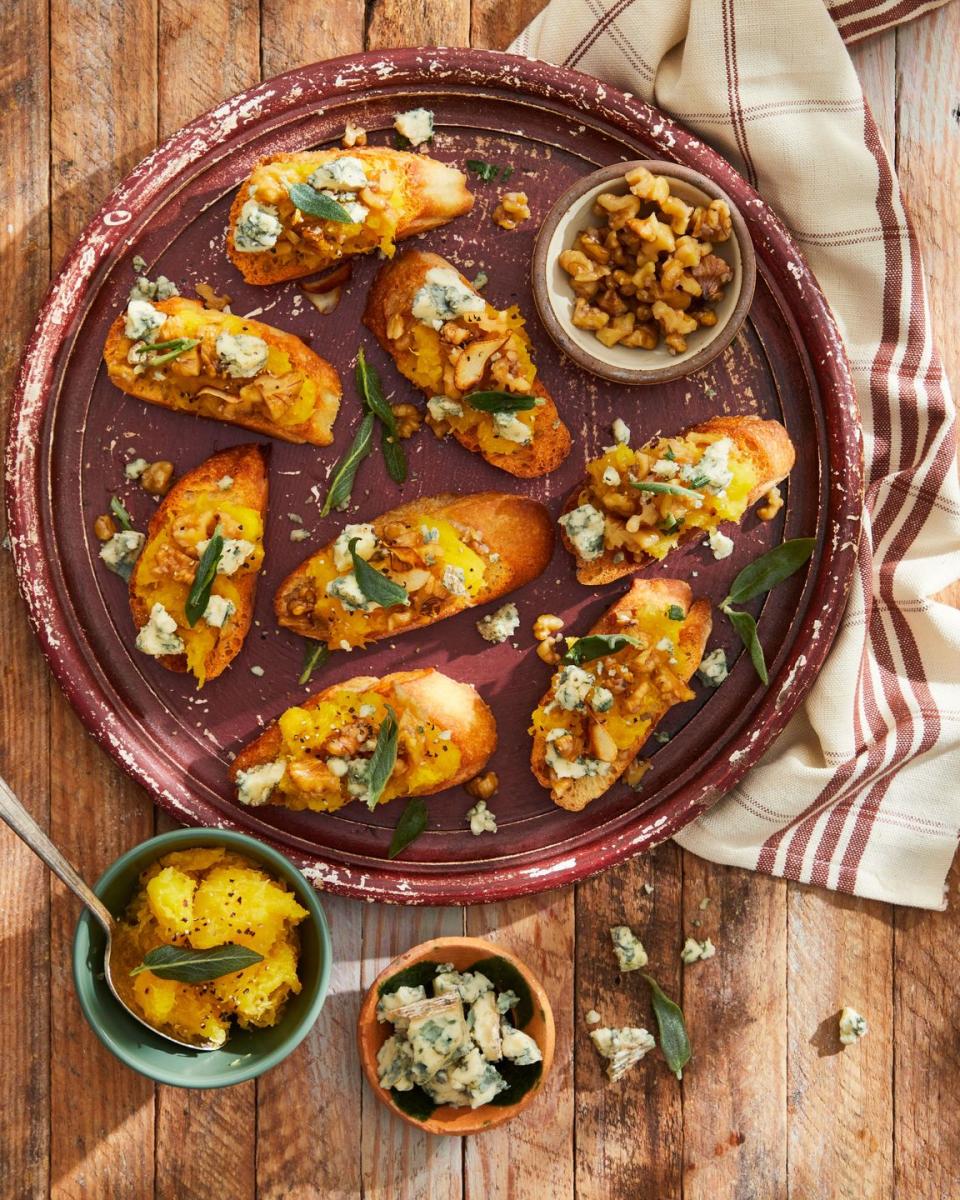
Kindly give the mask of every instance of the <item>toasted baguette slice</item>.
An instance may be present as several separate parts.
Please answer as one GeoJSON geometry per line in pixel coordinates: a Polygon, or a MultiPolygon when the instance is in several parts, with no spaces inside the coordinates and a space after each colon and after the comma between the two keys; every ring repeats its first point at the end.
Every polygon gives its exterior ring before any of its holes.
{"type": "Polygon", "coordinates": [[[320,549],[285,579],[275,595],[277,622],[301,635],[324,641],[331,650],[350,649],[431,624],[471,607],[486,603],[528,583],[546,568],[553,551],[552,521],[544,506],[526,497],[490,492],[457,496],[449,494],[415,500],[373,519],[368,525],[347,525],[337,540],[320,549]],[[346,544],[351,536],[365,537],[357,551],[370,559],[370,565],[409,589],[411,604],[377,608],[369,612],[351,611],[325,589],[333,580],[352,574],[346,544]]]}
{"type": "Polygon", "coordinates": [[[241,803],[255,805],[269,802],[293,809],[332,811],[359,797],[356,772],[336,774],[327,763],[332,759],[338,772],[344,760],[369,759],[389,705],[398,724],[398,761],[380,797],[379,804],[401,796],[434,794],[465,782],[481,771],[496,747],[497,733],[493,714],[473,688],[430,668],[391,674],[383,677],[356,677],[324,689],[285,713],[240,752],[229,770],[241,803]]]}
{"type": "Polygon", "coordinates": [[[712,623],[708,599],[693,600],[690,587],[683,581],[639,579],[597,622],[589,634],[625,634],[642,642],[640,647],[628,646],[582,665],[595,678],[579,710],[570,711],[557,700],[558,687],[569,702],[572,692],[563,688],[568,667],[559,667],[532,720],[533,745],[531,763],[534,775],[559,807],[578,812],[612,786],[628,768],[657,724],[674,704],[694,697],[687,685],[701,661],[712,623]],[[565,761],[584,766],[588,773],[578,778],[558,776],[548,759],[552,748],[565,761]],[[594,688],[606,688],[613,693],[613,704],[606,711],[594,711],[589,702],[592,697],[600,710],[607,697],[594,697],[594,688]],[[570,732],[572,746],[548,740],[549,731],[558,727],[570,732]],[[630,695],[647,680],[644,692],[632,700],[630,695]],[[619,674],[625,667],[631,673],[628,679],[619,674]],[[606,771],[589,765],[607,763],[606,771]]]}
{"type": "MultiPolygon", "coordinates": [[[[167,319],[151,336],[153,344],[183,338],[200,340],[198,345],[157,367],[129,362],[134,341],[125,334],[126,314],[120,315],[111,325],[103,352],[109,378],[122,391],[156,405],[240,426],[289,442],[329,445],[342,391],[337,370],[294,335],[258,321],[207,308],[193,300],[175,297],[150,305],[167,319]],[[267,344],[268,352],[265,365],[250,376],[231,377],[222,367],[216,340],[223,334],[256,338],[267,344]]],[[[166,351],[158,350],[153,357],[162,357],[166,351]]]]}
{"type": "Polygon", "coordinates": [[[570,432],[560,419],[556,405],[539,378],[530,357],[530,345],[519,311],[514,307],[499,311],[487,302],[485,312],[464,314],[447,322],[440,332],[412,315],[415,294],[428,283],[430,272],[452,273],[475,298],[480,294],[452,264],[436,254],[412,249],[381,269],[369,294],[364,321],[407,379],[419,387],[427,398],[445,397],[462,407],[462,416],[428,417],[434,432],[441,437],[450,432],[466,449],[479,454],[494,466],[522,479],[541,476],[555,470],[568,456],[571,446],[570,432]],[[473,410],[463,397],[472,392],[504,390],[532,395],[542,403],[527,412],[516,413],[516,419],[530,428],[530,442],[525,445],[496,434],[492,414],[473,410]],[[508,368],[511,354],[516,362],[510,385],[498,376],[508,368]]]}
{"type": "Polygon", "coordinates": [[[263,532],[268,496],[268,483],[264,449],[254,444],[222,450],[179,479],[164,499],[149,523],[146,540],[129,580],[129,596],[134,623],[140,632],[147,626],[158,603],[176,623],[175,635],[183,644],[183,653],[161,654],[145,649],[163,666],[175,672],[193,672],[200,686],[221,674],[240,651],[252,619],[258,573],[263,559],[263,532]],[[201,617],[191,626],[184,611],[202,552],[197,543],[211,538],[219,523],[225,539],[242,540],[254,547],[231,574],[217,572],[210,594],[232,604],[234,609],[220,627],[201,617]]]}
{"type": "MultiPolygon", "coordinates": [[[[728,438],[733,445],[729,460],[735,476],[723,495],[713,496],[701,487],[702,507],[692,510],[681,497],[656,496],[651,498],[650,511],[659,525],[651,526],[644,522],[637,535],[657,534],[657,542],[647,549],[640,548],[637,537],[629,538],[625,527],[626,515],[607,510],[598,496],[618,490],[633,500],[640,495],[624,483],[628,466],[634,474],[633,453],[628,447],[615,446],[587,466],[587,476],[568,496],[562,515],[587,503],[604,513],[604,550],[600,556],[585,560],[572,539],[567,527],[561,523],[563,545],[576,557],[577,579],[586,586],[599,586],[636,572],[652,560],[664,558],[675,546],[702,539],[725,521],[741,521],[748,508],[786,478],[795,462],[795,450],[785,428],[778,422],[751,416],[715,417],[674,437],[657,438],[637,451],[652,460],[661,458],[668,447],[675,453],[681,470],[683,456],[692,446],[697,454],[709,443],[728,438]],[[673,533],[662,533],[664,507],[673,507],[685,522],[673,533]],[[611,488],[601,482],[605,463],[613,467],[623,477],[619,486],[611,488]]],[[[683,483],[682,478],[659,478],[666,483],[683,483]]]]}
{"type": "MultiPolygon", "coordinates": [[[[377,146],[369,146],[278,155],[261,160],[241,185],[231,207],[226,245],[229,257],[249,284],[264,285],[313,274],[344,258],[378,250],[392,256],[395,242],[440,226],[470,211],[474,200],[462,171],[426,156],[377,146]],[[363,203],[367,210],[361,222],[349,224],[322,219],[296,208],[288,195],[291,185],[307,183],[311,175],[324,164],[347,159],[361,164],[374,200],[386,202],[379,207],[363,203]],[[268,249],[243,251],[243,210],[250,201],[267,208],[273,219],[267,241],[275,241],[268,249]]],[[[338,200],[352,204],[366,200],[359,190],[337,191],[338,200]]]]}

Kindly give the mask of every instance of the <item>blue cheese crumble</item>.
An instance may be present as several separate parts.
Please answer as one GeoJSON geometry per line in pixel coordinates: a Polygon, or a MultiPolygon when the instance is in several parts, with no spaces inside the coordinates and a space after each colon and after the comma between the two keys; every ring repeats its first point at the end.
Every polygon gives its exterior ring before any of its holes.
{"type": "Polygon", "coordinates": [[[136,640],[136,648],[143,653],[153,657],[182,654],[185,648],[183,640],[177,635],[177,623],[160,602],[153,604],[147,624],[139,630],[136,640]]]}
{"type": "Polygon", "coordinates": [[[608,1063],[606,1070],[608,1078],[615,1083],[622,1078],[626,1071],[643,1058],[656,1044],[652,1035],[645,1028],[635,1027],[601,1028],[590,1031],[590,1037],[598,1052],[608,1063]]]}
{"type": "Polygon", "coordinates": [[[716,948],[709,937],[700,941],[688,936],[680,953],[682,963],[689,965],[695,962],[712,958],[716,952],[716,948]]]}
{"type": "Polygon", "coordinates": [[[326,594],[338,600],[348,613],[357,612],[367,613],[382,606],[379,603],[366,597],[359,585],[355,573],[351,571],[330,581],[326,587],[326,594]]]}
{"type": "MultiPolygon", "coordinates": [[[[224,539],[220,558],[217,564],[216,573],[231,576],[236,573],[246,560],[256,549],[255,544],[245,539],[228,539],[224,539]]],[[[197,542],[197,549],[198,553],[201,557],[209,543],[209,539],[203,539],[197,542]]]]}
{"type": "Polygon", "coordinates": [[[334,191],[357,192],[367,186],[369,182],[362,161],[353,156],[343,156],[321,164],[309,175],[307,182],[317,190],[327,189],[334,191]]]}
{"type": "Polygon", "coordinates": [[[465,573],[462,567],[448,565],[444,567],[441,581],[444,588],[451,594],[458,597],[466,597],[468,593],[465,582],[465,573]]]}
{"type": "Polygon", "coordinates": [[[488,808],[485,800],[479,799],[475,805],[470,808],[466,814],[467,822],[473,835],[479,836],[486,832],[496,833],[498,828],[495,814],[488,808]]]}
{"type": "Polygon", "coordinates": [[[839,1039],[842,1045],[851,1045],[856,1043],[866,1035],[868,1031],[867,1022],[863,1016],[850,1006],[844,1006],[840,1013],[839,1024],[839,1039]]]}
{"type": "Polygon", "coordinates": [[[614,950],[620,970],[624,972],[637,970],[648,964],[648,956],[640,940],[627,925],[618,925],[610,928],[610,935],[614,950]]]}
{"type": "Polygon", "coordinates": [[[410,143],[413,148],[431,141],[434,135],[434,112],[421,107],[395,115],[394,127],[397,132],[410,143]]]}
{"type": "Polygon", "coordinates": [[[427,271],[423,284],[414,295],[411,312],[416,319],[439,331],[445,322],[466,313],[481,313],[485,311],[485,301],[461,279],[455,269],[447,267],[435,267],[427,271]]]}
{"type": "Polygon", "coordinates": [[[285,774],[286,764],[284,760],[276,760],[245,770],[238,771],[236,779],[239,801],[250,806],[261,806],[268,802],[273,792],[285,774]]]}
{"type": "Polygon", "coordinates": [[[277,209],[270,205],[263,205],[250,198],[242,207],[234,232],[234,248],[241,253],[255,253],[273,249],[283,229],[277,209]]]}
{"type": "Polygon", "coordinates": [[[126,337],[134,341],[150,341],[155,333],[164,323],[167,319],[166,314],[156,309],[147,300],[135,299],[129,302],[126,312],[124,326],[124,332],[126,337]]]}
{"type": "Polygon", "coordinates": [[[706,544],[711,550],[715,559],[720,560],[724,559],[730,556],[733,550],[734,544],[733,539],[724,534],[719,529],[710,530],[706,544]]]}
{"type": "Polygon", "coordinates": [[[160,301],[180,295],[177,285],[163,275],[159,275],[155,281],[151,281],[145,274],[139,274],[129,294],[128,300],[160,301]]]}
{"type": "Polygon", "coordinates": [[[205,622],[211,627],[222,628],[236,610],[234,603],[225,597],[216,594],[212,594],[202,615],[205,622]]]}
{"type": "Polygon", "coordinates": [[[559,521],[578,556],[585,561],[591,561],[602,556],[604,549],[605,520],[603,514],[591,504],[583,504],[560,517],[559,521]]]}
{"type": "Polygon", "coordinates": [[[495,412],[492,414],[494,433],[505,440],[521,445],[529,445],[532,441],[532,429],[513,413],[495,412]]]}
{"type": "Polygon", "coordinates": [[[734,446],[730,438],[721,438],[707,446],[698,462],[694,464],[684,464],[680,471],[680,477],[683,482],[694,488],[702,488],[714,495],[722,495],[733,479],[733,474],[728,465],[729,455],[734,446]]]}
{"type": "Polygon", "coordinates": [[[261,372],[267,364],[269,348],[266,342],[258,336],[245,334],[232,334],[224,332],[217,336],[215,345],[218,358],[218,370],[231,378],[252,378],[261,372]]]}
{"type": "Polygon", "coordinates": [[[612,433],[617,444],[628,445],[631,437],[631,430],[622,419],[618,417],[614,421],[612,425],[612,433]]]}
{"type": "Polygon", "coordinates": [[[719,687],[721,683],[725,681],[728,676],[728,666],[724,649],[719,646],[703,658],[697,670],[697,674],[703,683],[711,687],[719,687]]]}
{"type": "Polygon", "coordinates": [[[368,523],[347,524],[334,541],[332,549],[334,564],[337,570],[341,572],[349,570],[353,564],[349,546],[350,540],[357,539],[357,544],[354,548],[357,556],[368,562],[377,547],[378,541],[374,526],[368,523]]]}
{"type": "Polygon", "coordinates": [[[482,638],[488,642],[495,644],[502,643],[514,635],[520,624],[520,617],[516,605],[511,602],[504,605],[492,613],[487,614],[476,622],[476,627],[482,638]]]}
{"type": "Polygon", "coordinates": [[[144,544],[145,534],[134,530],[120,530],[100,547],[99,554],[100,558],[109,569],[124,578],[128,578],[144,544]]]}

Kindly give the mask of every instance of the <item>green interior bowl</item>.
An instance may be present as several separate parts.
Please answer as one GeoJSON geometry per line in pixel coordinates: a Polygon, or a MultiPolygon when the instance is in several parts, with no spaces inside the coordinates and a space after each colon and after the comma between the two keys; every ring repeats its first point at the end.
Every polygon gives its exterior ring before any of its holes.
{"type": "Polygon", "coordinates": [[[121,916],[135,890],[140,873],[154,861],[171,850],[219,845],[252,858],[289,885],[310,915],[298,926],[301,943],[299,970],[302,988],[298,995],[290,997],[277,1026],[256,1030],[234,1029],[223,1048],[213,1051],[184,1050],[152,1033],[149,1028],[134,1020],[116,1001],[105,982],[103,971],[104,935],[98,922],[85,908],[77,925],[73,947],[73,973],[80,1005],[87,1020],[102,1043],[128,1067],[160,1083],[187,1088],[220,1088],[259,1076],[287,1057],[307,1034],[320,1013],[327,992],[331,963],[331,945],[328,925],[316,892],[287,858],[245,834],[213,829],[182,829],[155,837],[126,852],[107,869],[93,888],[113,914],[121,916]]]}

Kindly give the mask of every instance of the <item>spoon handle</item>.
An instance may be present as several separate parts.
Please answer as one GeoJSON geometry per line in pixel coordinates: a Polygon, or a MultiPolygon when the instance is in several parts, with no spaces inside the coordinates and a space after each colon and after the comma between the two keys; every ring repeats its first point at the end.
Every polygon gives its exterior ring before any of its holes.
{"type": "Polygon", "coordinates": [[[20,802],[4,779],[0,775],[0,817],[67,887],[88,907],[107,933],[111,934],[115,923],[113,916],[20,802]]]}

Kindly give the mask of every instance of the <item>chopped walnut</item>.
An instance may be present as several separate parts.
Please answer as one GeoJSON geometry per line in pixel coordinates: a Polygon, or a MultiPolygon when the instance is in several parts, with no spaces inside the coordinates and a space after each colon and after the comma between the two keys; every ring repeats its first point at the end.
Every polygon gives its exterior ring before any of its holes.
{"type": "Polygon", "coordinates": [[[403,402],[401,403],[392,403],[390,407],[397,421],[397,435],[402,439],[410,438],[420,429],[421,417],[419,410],[412,404],[403,402]]]}
{"type": "Polygon", "coordinates": [[[344,148],[351,148],[355,146],[367,146],[367,133],[365,129],[352,121],[348,121],[345,130],[341,143],[344,148]]]}
{"type": "Polygon", "coordinates": [[[503,194],[492,215],[493,222],[507,231],[516,229],[519,224],[530,218],[531,214],[526,193],[522,192],[508,192],[503,194]]]}
{"type": "Polygon", "coordinates": [[[725,261],[715,254],[707,254],[692,270],[693,277],[700,284],[700,294],[707,300],[723,298],[722,287],[732,279],[733,275],[732,269],[725,261]]]}
{"type": "Polygon", "coordinates": [[[774,519],[779,511],[784,507],[784,501],[782,495],[778,487],[774,486],[767,492],[763,498],[763,506],[757,508],[757,515],[760,520],[767,521],[774,519]]]}
{"type": "Polygon", "coordinates": [[[489,771],[481,775],[475,777],[464,785],[464,789],[472,796],[478,799],[489,800],[496,794],[499,782],[497,774],[493,771],[489,771]]]}
{"type": "Polygon", "coordinates": [[[589,305],[583,298],[576,298],[572,319],[572,323],[579,328],[596,331],[605,327],[610,321],[609,314],[589,305]]]}

